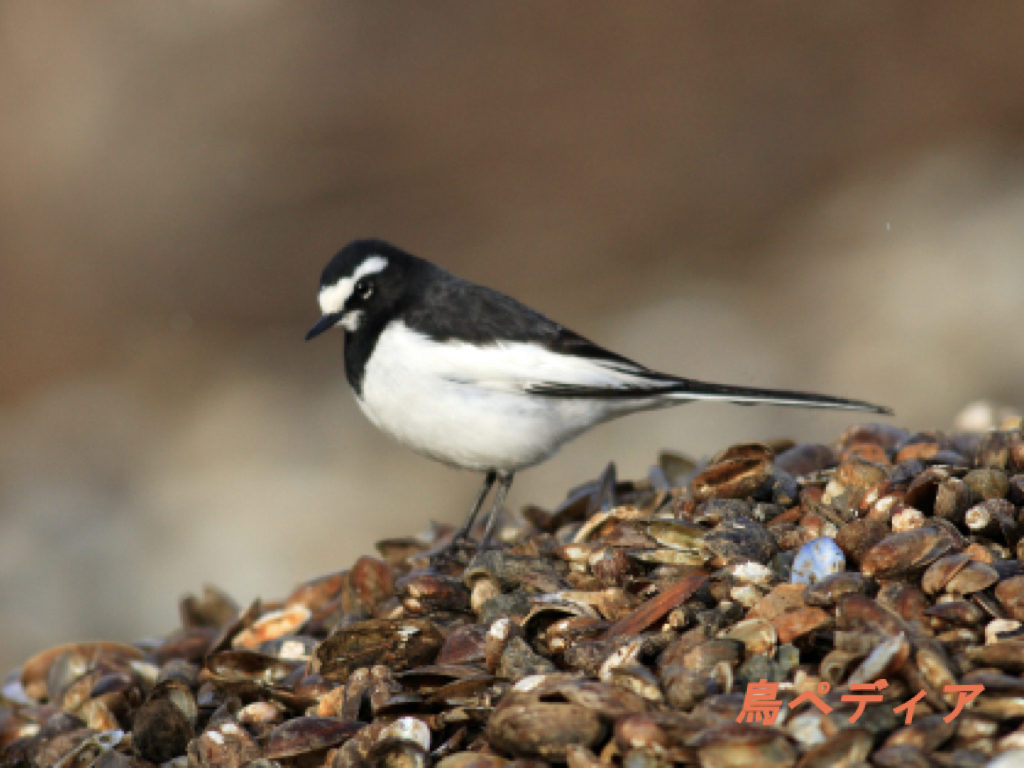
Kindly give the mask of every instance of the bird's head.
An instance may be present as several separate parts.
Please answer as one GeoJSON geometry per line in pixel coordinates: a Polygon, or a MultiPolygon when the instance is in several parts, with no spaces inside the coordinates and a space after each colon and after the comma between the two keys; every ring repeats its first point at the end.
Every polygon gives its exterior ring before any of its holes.
{"type": "Polygon", "coordinates": [[[320,320],[310,329],[305,338],[309,340],[338,325],[348,333],[354,333],[395,311],[405,291],[405,268],[411,256],[382,241],[369,239],[353,241],[334,256],[322,272],[318,300],[322,313],[320,320]]]}

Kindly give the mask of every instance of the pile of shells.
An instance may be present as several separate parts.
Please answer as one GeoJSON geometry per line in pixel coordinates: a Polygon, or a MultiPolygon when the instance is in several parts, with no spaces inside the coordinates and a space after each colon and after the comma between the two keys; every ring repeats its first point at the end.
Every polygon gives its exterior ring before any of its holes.
{"type": "Polygon", "coordinates": [[[701,466],[666,453],[642,481],[618,481],[611,465],[597,480],[577,489],[555,510],[528,508],[501,532],[501,546],[475,554],[467,548],[443,550],[451,531],[378,543],[379,555],[303,584],[282,601],[240,608],[215,589],[181,601],[182,627],[165,638],[136,644],[75,643],[44,650],[6,678],[0,699],[0,765],[117,768],[124,766],[362,766],[466,768],[566,764],[572,768],[686,766],[971,768],[1024,765],[1024,445],[1020,428],[977,434],[914,434],[886,425],[849,428],[834,445],[748,444],[731,447],[701,466]]]}

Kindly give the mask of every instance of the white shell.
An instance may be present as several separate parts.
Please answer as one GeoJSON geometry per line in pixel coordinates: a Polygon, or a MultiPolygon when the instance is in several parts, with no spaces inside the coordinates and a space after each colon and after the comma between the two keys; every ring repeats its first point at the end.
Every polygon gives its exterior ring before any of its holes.
{"type": "Polygon", "coordinates": [[[803,545],[798,551],[793,563],[790,582],[811,584],[827,576],[845,570],[845,557],[842,551],[832,538],[826,537],[821,537],[812,540],[803,545]]]}
{"type": "Polygon", "coordinates": [[[750,561],[737,564],[730,567],[730,573],[736,580],[752,584],[766,586],[770,585],[773,575],[773,571],[767,566],[761,563],[750,561]]]}
{"type": "Polygon", "coordinates": [[[411,716],[405,716],[397,719],[382,729],[379,735],[379,740],[392,739],[415,743],[425,751],[430,751],[430,729],[423,721],[411,716]]]}
{"type": "Polygon", "coordinates": [[[1001,753],[987,764],[986,768],[1014,768],[1023,764],[1024,758],[1024,749],[1011,749],[1001,753]]]}

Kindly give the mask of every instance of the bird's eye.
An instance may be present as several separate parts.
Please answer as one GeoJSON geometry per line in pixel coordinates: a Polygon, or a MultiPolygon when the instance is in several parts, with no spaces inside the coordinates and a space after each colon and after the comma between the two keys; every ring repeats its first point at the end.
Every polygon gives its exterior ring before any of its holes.
{"type": "Polygon", "coordinates": [[[372,282],[366,279],[360,279],[356,284],[354,290],[355,295],[359,297],[362,300],[366,300],[372,295],[374,288],[372,282]]]}

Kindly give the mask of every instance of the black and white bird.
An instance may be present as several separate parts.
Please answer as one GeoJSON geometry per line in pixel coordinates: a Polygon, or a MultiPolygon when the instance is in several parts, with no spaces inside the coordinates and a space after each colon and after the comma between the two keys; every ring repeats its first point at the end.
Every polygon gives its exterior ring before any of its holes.
{"type": "Polygon", "coordinates": [[[336,326],[344,330],[344,368],[359,406],[374,425],[414,451],[453,466],[485,473],[484,484],[456,540],[466,538],[495,481],[498,487],[479,546],[487,547],[515,472],[548,459],[563,444],[596,425],[621,415],[699,400],[857,410],[888,414],[890,409],[861,401],[805,392],[720,385],[657,372],[595,344],[506,295],[462,279],[379,239],[362,239],[346,245],[322,270],[318,300],[323,315],[306,335],[307,341],[336,326]]]}

